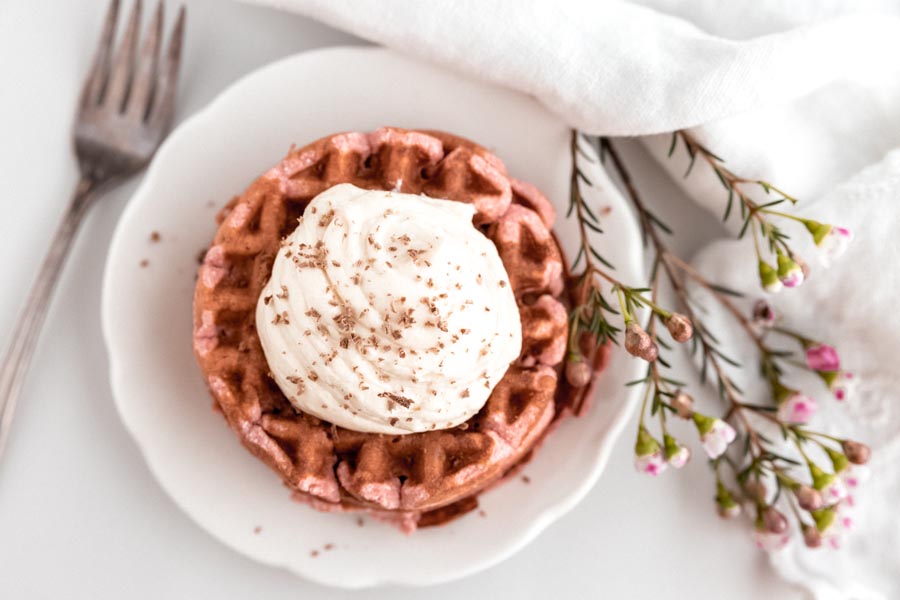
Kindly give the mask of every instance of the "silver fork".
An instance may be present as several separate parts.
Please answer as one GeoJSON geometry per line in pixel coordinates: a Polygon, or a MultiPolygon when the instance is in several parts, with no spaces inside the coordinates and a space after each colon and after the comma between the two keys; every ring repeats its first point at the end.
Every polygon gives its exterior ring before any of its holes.
{"type": "Polygon", "coordinates": [[[74,145],[80,172],[80,179],[53,239],[16,325],[6,354],[0,367],[0,458],[5,449],[18,397],[57,281],[76,233],[87,211],[98,196],[98,191],[135,173],[146,165],[167,133],[173,118],[175,89],[184,33],[185,11],[182,6],[171,34],[164,61],[159,61],[163,30],[163,1],[159,1],[143,45],[138,52],[138,41],[141,16],[141,1],[136,0],[117,50],[113,49],[120,0],[111,0],[92,67],[86,79],[80,99],[74,126],[74,145]]]}

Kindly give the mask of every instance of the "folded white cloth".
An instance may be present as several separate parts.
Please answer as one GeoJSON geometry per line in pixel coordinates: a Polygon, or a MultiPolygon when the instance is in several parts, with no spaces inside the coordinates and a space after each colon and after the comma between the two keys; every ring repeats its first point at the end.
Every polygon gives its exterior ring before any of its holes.
{"type": "MultiPolygon", "coordinates": [[[[299,12],[376,42],[533,95],[573,126],[588,133],[619,136],[648,135],[689,127],[743,176],[769,180],[805,201],[798,210],[811,217],[852,227],[857,235],[849,253],[825,277],[816,272],[802,290],[778,295],[773,302],[798,328],[825,329],[866,383],[858,398],[839,408],[822,401],[820,424],[871,441],[876,451],[872,481],[859,500],[866,504],[848,552],[789,550],[773,562],[785,577],[808,587],[819,598],[900,598],[900,526],[892,507],[899,493],[900,412],[891,402],[900,382],[887,361],[900,354],[900,320],[893,301],[900,296],[900,282],[893,261],[900,254],[894,228],[900,221],[900,152],[840,184],[900,145],[900,4],[894,0],[641,0],[637,2],[542,0],[466,0],[414,2],[399,0],[252,0],[299,12]]],[[[754,262],[748,240],[715,243],[696,262],[710,277],[740,289],[753,289],[744,260],[754,262]]],[[[698,167],[688,180],[680,177],[685,162],[664,158],[668,136],[652,136],[645,141],[695,201],[720,214],[724,207],[724,192],[712,173],[698,167]]]]}

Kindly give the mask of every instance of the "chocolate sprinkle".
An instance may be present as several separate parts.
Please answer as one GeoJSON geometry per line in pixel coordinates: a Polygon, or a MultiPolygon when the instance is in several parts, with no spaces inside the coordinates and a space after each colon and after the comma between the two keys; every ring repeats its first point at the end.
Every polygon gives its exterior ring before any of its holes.
{"type": "Polygon", "coordinates": [[[387,398],[399,404],[405,408],[409,408],[413,404],[413,400],[397,394],[389,392],[383,392],[378,394],[378,398],[379,397],[387,398]]]}

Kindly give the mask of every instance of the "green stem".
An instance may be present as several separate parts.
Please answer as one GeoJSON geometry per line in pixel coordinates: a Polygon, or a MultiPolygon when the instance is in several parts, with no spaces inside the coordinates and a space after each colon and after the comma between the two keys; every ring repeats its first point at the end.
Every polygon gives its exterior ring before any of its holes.
{"type": "Polygon", "coordinates": [[[619,306],[622,313],[623,320],[626,327],[630,325],[634,320],[632,316],[628,310],[622,288],[619,286],[615,286],[614,290],[616,294],[619,306]]]}
{"type": "Polygon", "coordinates": [[[773,185],[768,182],[760,180],[755,180],[754,182],[765,189],[766,188],[780,194],[787,200],[793,204],[797,204],[798,200],[777,187],[773,185]]]}
{"type": "Polygon", "coordinates": [[[766,208],[761,208],[757,211],[767,214],[778,216],[784,218],[802,223],[806,223],[807,219],[779,211],[774,210],[766,208]]]}

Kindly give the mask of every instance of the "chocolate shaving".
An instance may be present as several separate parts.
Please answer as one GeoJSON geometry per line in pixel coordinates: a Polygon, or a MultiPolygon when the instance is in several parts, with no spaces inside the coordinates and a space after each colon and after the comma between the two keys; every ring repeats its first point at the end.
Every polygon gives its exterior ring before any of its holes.
{"type": "Polygon", "coordinates": [[[394,393],[388,392],[383,392],[378,394],[378,397],[388,398],[389,399],[405,408],[409,408],[414,402],[410,399],[406,397],[394,393]]]}

